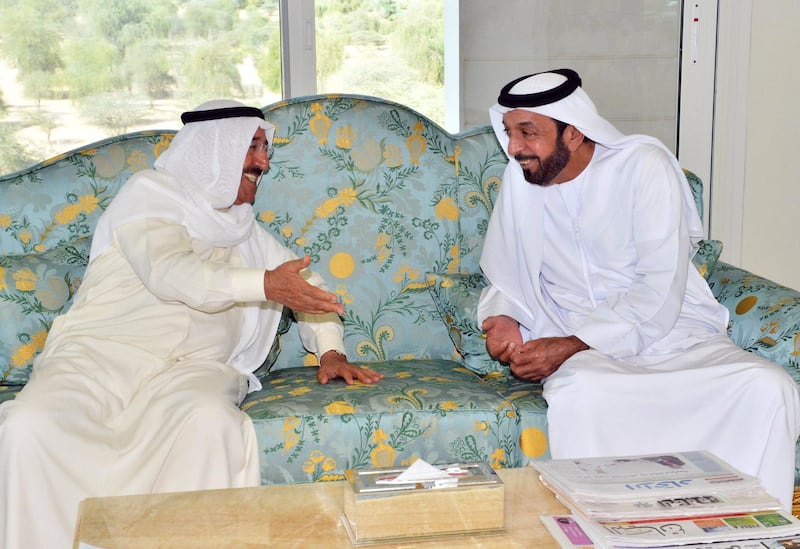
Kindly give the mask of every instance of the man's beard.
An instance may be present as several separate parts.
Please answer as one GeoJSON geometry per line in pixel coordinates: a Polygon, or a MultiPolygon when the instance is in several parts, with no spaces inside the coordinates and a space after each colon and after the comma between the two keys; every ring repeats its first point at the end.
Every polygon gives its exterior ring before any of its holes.
{"type": "Polygon", "coordinates": [[[556,140],[556,146],[553,152],[545,158],[534,156],[525,156],[521,155],[515,158],[519,161],[527,159],[538,160],[539,165],[539,169],[534,171],[523,168],[523,174],[527,182],[541,186],[547,186],[551,184],[553,180],[566,166],[570,162],[571,154],[560,135],[556,140]]]}

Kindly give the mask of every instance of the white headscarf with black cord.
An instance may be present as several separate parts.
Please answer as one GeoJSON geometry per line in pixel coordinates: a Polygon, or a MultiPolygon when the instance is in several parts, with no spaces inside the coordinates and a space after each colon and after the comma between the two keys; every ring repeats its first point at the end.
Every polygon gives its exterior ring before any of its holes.
{"type": "MultiPolygon", "coordinates": [[[[266,252],[276,246],[271,237],[257,224],[251,204],[234,205],[241,181],[244,162],[255,132],[261,127],[265,132],[268,144],[273,142],[275,126],[265,121],[263,113],[259,109],[228,100],[211,100],[182,115],[185,126],[176,134],[167,150],[155,160],[154,169],[137,172],[124,184],[98,222],[94,235],[90,255],[90,264],[111,247],[115,229],[132,221],[147,218],[164,219],[184,226],[192,238],[216,247],[235,247],[245,267],[273,268],[266,252]]],[[[260,385],[251,374],[265,359],[277,326],[275,310],[280,311],[283,307],[270,302],[244,304],[243,336],[231,358],[231,365],[251,378],[251,387],[260,385]]]]}
{"type": "MultiPolygon", "coordinates": [[[[526,181],[520,163],[508,153],[509,138],[502,123],[504,114],[517,108],[546,116],[573,126],[594,142],[611,149],[621,149],[638,144],[649,144],[664,150],[681,185],[685,224],[691,241],[691,254],[695,253],[704,233],[691,190],[684,173],[671,151],[658,139],[644,135],[625,135],[599,115],[594,104],[582,88],[580,76],[572,69],[559,69],[524,76],[509,82],[501,91],[497,102],[489,111],[491,123],[497,138],[509,158],[501,189],[490,219],[490,229],[484,243],[480,266],[492,283],[506,294],[517,298],[518,314],[525,315],[526,308],[520,304],[533,301],[538,286],[532,281],[526,285],[520,278],[523,274],[508,266],[509,259],[521,255],[520,235],[541,230],[540,217],[533,214],[537,206],[542,206],[541,197],[535,204],[530,201],[542,195],[536,191],[541,189],[526,181]],[[514,226],[514,219],[526,226],[514,226]]],[[[559,326],[558,318],[553,315],[552,321],[559,326]]]]}

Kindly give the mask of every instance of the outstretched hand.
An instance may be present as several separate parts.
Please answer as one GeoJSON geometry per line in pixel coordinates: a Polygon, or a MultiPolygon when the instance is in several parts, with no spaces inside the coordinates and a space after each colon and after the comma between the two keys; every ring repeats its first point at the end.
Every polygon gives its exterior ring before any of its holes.
{"type": "Polygon", "coordinates": [[[368,384],[375,383],[383,379],[384,375],[368,368],[363,368],[349,362],[345,356],[334,351],[327,351],[320,359],[320,365],[317,372],[317,379],[320,384],[326,384],[330,381],[341,377],[348,385],[352,385],[356,380],[368,384]]]}
{"type": "Polygon", "coordinates": [[[310,256],[306,255],[302,258],[285,262],[273,270],[267,270],[264,274],[264,292],[267,299],[277,302],[288,307],[294,311],[312,314],[336,313],[340,315],[344,315],[344,307],[335,294],[321,289],[308,283],[300,273],[311,264],[310,256]]]}

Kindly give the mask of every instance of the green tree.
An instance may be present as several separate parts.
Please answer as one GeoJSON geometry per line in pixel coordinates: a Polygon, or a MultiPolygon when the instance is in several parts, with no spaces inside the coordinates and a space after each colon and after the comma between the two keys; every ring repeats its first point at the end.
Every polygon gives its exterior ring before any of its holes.
{"type": "Polygon", "coordinates": [[[19,139],[17,133],[17,129],[11,124],[4,122],[0,124],[0,173],[4,174],[16,171],[26,166],[31,164],[35,161],[33,156],[19,139]]]}
{"type": "Polygon", "coordinates": [[[237,52],[230,49],[224,41],[204,41],[194,46],[183,66],[181,77],[178,82],[184,97],[194,103],[213,97],[243,96],[244,92],[237,68],[238,59],[237,52]]]}
{"type": "Polygon", "coordinates": [[[120,84],[117,68],[118,62],[118,52],[114,46],[101,38],[86,38],[68,41],[64,48],[66,61],[65,74],[65,82],[68,87],[71,98],[78,99],[95,94],[112,91],[119,88],[120,84]]]}
{"type": "Polygon", "coordinates": [[[131,45],[126,52],[124,65],[128,80],[134,88],[144,93],[152,100],[165,98],[172,95],[176,82],[170,71],[170,58],[168,54],[168,44],[162,39],[149,39],[131,45]]]}
{"type": "Polygon", "coordinates": [[[152,37],[155,33],[155,29],[151,26],[150,9],[150,3],[145,0],[81,0],[81,12],[87,15],[91,34],[104,39],[116,47],[122,59],[127,47],[141,40],[152,37]]]}
{"type": "Polygon", "coordinates": [[[55,75],[63,65],[60,47],[63,37],[63,21],[67,19],[63,3],[56,0],[28,0],[24,2],[16,2],[5,0],[0,4],[0,54],[18,69],[18,78],[29,95],[38,101],[53,95],[53,76],[47,78],[43,75],[55,75]]]}
{"type": "Polygon", "coordinates": [[[144,105],[144,101],[130,95],[113,92],[84,97],[80,102],[80,107],[82,115],[94,124],[106,128],[112,136],[125,133],[148,113],[144,105]]]}
{"type": "Polygon", "coordinates": [[[407,65],[416,69],[424,81],[439,86],[444,84],[444,1],[416,0],[409,0],[406,7],[398,18],[396,27],[392,37],[393,48],[402,56],[407,65]]]}
{"type": "Polygon", "coordinates": [[[232,30],[234,25],[234,4],[229,0],[189,0],[183,7],[184,12],[182,17],[188,36],[196,38],[212,39],[232,30]]]}
{"type": "Polygon", "coordinates": [[[281,49],[280,33],[276,28],[276,31],[270,34],[266,43],[254,53],[254,61],[259,77],[266,88],[274,93],[279,93],[282,87],[281,49]]]}

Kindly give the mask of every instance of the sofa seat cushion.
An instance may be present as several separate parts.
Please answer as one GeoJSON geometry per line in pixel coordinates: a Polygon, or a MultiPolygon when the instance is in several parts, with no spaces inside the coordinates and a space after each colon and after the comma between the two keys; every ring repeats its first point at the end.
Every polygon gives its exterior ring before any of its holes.
{"type": "Polygon", "coordinates": [[[443,358],[370,362],[369,367],[384,374],[385,378],[375,385],[357,384],[349,386],[339,380],[322,386],[316,382],[316,367],[284,368],[266,378],[263,390],[249,394],[241,406],[253,419],[262,458],[262,484],[269,484],[343,479],[345,470],[353,468],[406,466],[418,457],[434,464],[485,460],[498,469],[517,465],[518,421],[515,410],[509,401],[458,363],[443,358]]]}
{"type": "Polygon", "coordinates": [[[531,382],[519,379],[511,375],[504,375],[500,373],[492,373],[483,377],[483,381],[511,402],[517,411],[519,423],[518,449],[519,453],[519,460],[516,466],[528,466],[532,461],[551,458],[548,438],[547,415],[547,405],[542,395],[542,384],[538,382],[531,382]]]}

